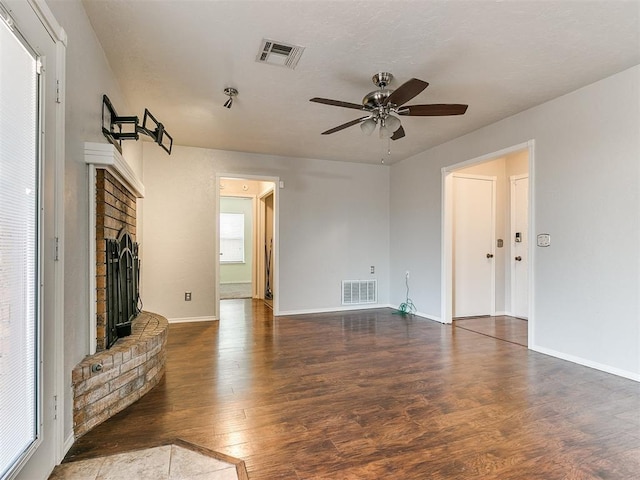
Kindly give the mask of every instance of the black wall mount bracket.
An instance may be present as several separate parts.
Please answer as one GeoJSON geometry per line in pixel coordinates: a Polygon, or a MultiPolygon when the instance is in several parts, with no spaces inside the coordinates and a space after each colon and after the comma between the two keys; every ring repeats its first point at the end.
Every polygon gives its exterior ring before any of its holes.
{"type": "Polygon", "coordinates": [[[143,134],[148,136],[169,154],[171,154],[173,139],[171,135],[166,131],[163,124],[157,121],[157,119],[145,108],[142,126],[138,116],[119,116],[107,95],[103,95],[102,112],[102,131],[106,138],[122,153],[122,140],[139,140],[139,134],[143,134]]]}

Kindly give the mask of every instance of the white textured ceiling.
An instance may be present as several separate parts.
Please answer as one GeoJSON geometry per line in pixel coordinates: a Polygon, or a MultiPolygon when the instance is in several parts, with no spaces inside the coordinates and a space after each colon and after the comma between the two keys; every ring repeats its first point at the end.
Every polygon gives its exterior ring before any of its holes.
{"type": "Polygon", "coordinates": [[[142,114],[146,106],[174,137],[174,144],[278,155],[374,163],[392,163],[576,89],[640,63],[640,1],[481,1],[374,1],[294,1],[84,0],[86,11],[133,112],[119,111],[122,115],[142,114]],[[465,116],[441,117],[401,117],[407,137],[391,142],[391,158],[387,157],[387,141],[363,135],[358,125],[327,136],[319,133],[363,115],[359,111],[308,102],[316,96],[358,103],[366,93],[375,89],[370,77],[379,71],[390,71],[396,78],[390,89],[416,76],[431,85],[408,104],[437,103],[465,103],[470,106],[465,116]],[[263,37],[307,47],[295,71],[254,61],[263,37]],[[240,90],[232,109],[223,108],[225,86],[240,90]]]}

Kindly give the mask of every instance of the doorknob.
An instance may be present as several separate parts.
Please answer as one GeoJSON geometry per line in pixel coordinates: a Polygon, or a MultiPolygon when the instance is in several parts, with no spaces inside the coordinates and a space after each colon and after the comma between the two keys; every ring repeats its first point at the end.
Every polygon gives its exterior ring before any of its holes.
{"type": "Polygon", "coordinates": [[[487,253],[486,256],[486,258],[490,259],[494,257],[494,255],[490,253],[487,253]]]}
{"type": "Polygon", "coordinates": [[[522,257],[520,256],[516,256],[515,259],[517,261],[522,261],[522,257]]]}

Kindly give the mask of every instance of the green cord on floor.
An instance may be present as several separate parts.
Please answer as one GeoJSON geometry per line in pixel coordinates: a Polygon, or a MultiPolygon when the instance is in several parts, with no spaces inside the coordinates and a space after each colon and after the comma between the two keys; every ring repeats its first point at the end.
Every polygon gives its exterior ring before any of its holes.
{"type": "Polygon", "coordinates": [[[405,277],[406,289],[406,298],[405,302],[401,303],[398,308],[397,312],[394,312],[394,314],[409,315],[413,315],[417,310],[413,302],[409,297],[409,277],[408,272],[405,277]]]}

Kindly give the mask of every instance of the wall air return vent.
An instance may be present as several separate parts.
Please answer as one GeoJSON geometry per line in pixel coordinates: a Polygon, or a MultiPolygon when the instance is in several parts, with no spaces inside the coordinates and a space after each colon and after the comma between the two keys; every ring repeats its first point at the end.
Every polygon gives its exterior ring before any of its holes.
{"type": "Polygon", "coordinates": [[[346,280],[342,282],[342,305],[349,305],[372,304],[377,303],[377,280],[346,280]]]}
{"type": "Polygon", "coordinates": [[[263,39],[260,49],[256,58],[256,61],[269,64],[286,67],[292,69],[296,67],[305,47],[289,44],[268,39],[263,39]]]}

